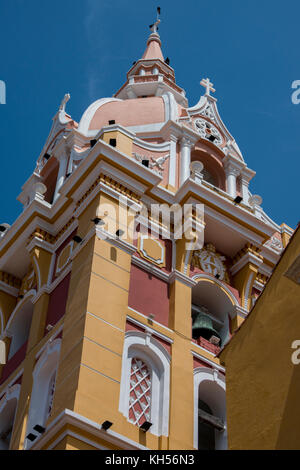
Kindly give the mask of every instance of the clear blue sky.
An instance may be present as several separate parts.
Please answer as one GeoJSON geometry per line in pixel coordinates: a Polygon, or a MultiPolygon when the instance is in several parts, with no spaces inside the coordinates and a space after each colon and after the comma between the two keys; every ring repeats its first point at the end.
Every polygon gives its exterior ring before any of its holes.
{"type": "Polygon", "coordinates": [[[160,30],[164,55],[171,58],[171,66],[175,68],[177,83],[186,90],[190,106],[196,104],[204,90],[199,86],[200,78],[209,77],[215,85],[221,117],[236,140],[249,167],[258,173],[251,185],[252,192],[262,195],[264,209],[278,223],[285,222],[293,227],[299,222],[300,118],[300,107],[291,103],[291,83],[300,78],[299,20],[300,16],[300,0],[216,0],[212,2],[199,0],[117,1],[99,0],[0,0],[0,43],[1,47],[0,78],[7,84],[7,105],[0,105],[0,155],[1,189],[0,222],[12,223],[21,211],[21,204],[15,200],[23,184],[31,174],[51,127],[51,121],[65,93],[72,94],[67,110],[77,122],[89,104],[98,98],[112,96],[124,82],[126,74],[133,62],[141,57],[158,6],[162,7],[162,22],[160,30]]]}

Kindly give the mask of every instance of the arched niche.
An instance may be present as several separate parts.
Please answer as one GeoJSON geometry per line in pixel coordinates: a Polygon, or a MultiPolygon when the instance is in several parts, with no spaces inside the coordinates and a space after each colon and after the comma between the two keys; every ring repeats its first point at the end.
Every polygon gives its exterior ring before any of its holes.
{"type": "Polygon", "coordinates": [[[208,368],[201,367],[194,370],[194,448],[204,450],[211,450],[214,445],[214,450],[223,450],[227,449],[226,403],[226,395],[225,378],[219,371],[208,368]],[[204,426],[208,426],[209,430],[205,436],[204,426]],[[199,442],[203,435],[205,437],[203,441],[199,442]]]}
{"type": "Polygon", "coordinates": [[[203,312],[207,309],[207,314],[212,321],[212,326],[219,334],[221,338],[221,346],[224,346],[230,337],[230,319],[235,313],[235,307],[240,304],[228,287],[219,281],[210,279],[212,278],[205,274],[200,274],[192,278],[198,282],[192,289],[192,314],[194,319],[198,312],[199,313],[203,312]]]}
{"type": "Polygon", "coordinates": [[[20,385],[15,385],[9,389],[0,402],[0,450],[9,450],[10,444],[17,407],[20,390],[20,385]]]}
{"type": "MultiPolygon", "coordinates": [[[[57,369],[58,367],[61,343],[61,339],[57,339],[52,342],[48,343],[46,348],[36,364],[33,373],[33,384],[29,410],[27,430],[26,435],[30,433],[37,434],[34,428],[37,425],[45,427],[51,412],[53,400],[57,369]]],[[[28,448],[33,444],[27,439],[24,447],[28,448]]]]}
{"type": "Polygon", "coordinates": [[[226,189],[226,180],[225,173],[222,162],[222,158],[216,149],[212,149],[207,145],[198,143],[195,148],[191,153],[191,162],[197,161],[201,161],[204,166],[203,174],[204,176],[203,180],[225,191],[226,189]]]}
{"type": "Polygon", "coordinates": [[[9,349],[8,360],[12,358],[21,347],[28,341],[29,337],[33,313],[34,307],[32,300],[36,292],[35,291],[31,291],[26,294],[23,300],[19,303],[13,312],[8,322],[6,329],[6,334],[11,337],[11,341],[9,349]]]}

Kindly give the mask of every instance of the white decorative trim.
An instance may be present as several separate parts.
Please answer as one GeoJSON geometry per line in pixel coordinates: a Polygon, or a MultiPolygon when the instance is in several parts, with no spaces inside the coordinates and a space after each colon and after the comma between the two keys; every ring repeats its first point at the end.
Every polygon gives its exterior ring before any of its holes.
{"type": "Polygon", "coordinates": [[[136,247],[122,239],[111,234],[105,230],[97,226],[96,229],[96,234],[98,238],[106,241],[112,245],[126,252],[127,254],[132,255],[136,252],[136,247]]]}
{"type": "Polygon", "coordinates": [[[37,280],[37,291],[39,291],[41,287],[42,282],[41,279],[41,275],[39,266],[37,260],[35,256],[32,257],[32,258],[34,266],[35,266],[34,272],[38,275],[36,276],[37,280]]]}
{"type": "Polygon", "coordinates": [[[56,270],[56,274],[58,274],[62,272],[72,258],[72,253],[74,245],[74,241],[72,239],[63,249],[57,257],[56,270]],[[64,252],[69,246],[70,248],[70,252],[68,257],[63,266],[59,267],[59,262],[60,258],[64,252]]]}
{"type": "Polygon", "coordinates": [[[110,450],[109,447],[105,447],[99,444],[95,441],[91,440],[87,438],[83,435],[76,433],[70,430],[66,430],[53,442],[48,446],[47,450],[52,450],[66,437],[72,437],[93,447],[96,449],[101,450],[110,450]]]}
{"type": "MultiPolygon", "coordinates": [[[[129,315],[127,315],[127,320],[139,327],[144,329],[146,334],[149,333],[152,335],[154,335],[166,342],[170,344],[173,344],[174,341],[170,338],[147,325],[146,325],[129,315]]],[[[152,322],[160,326],[161,325],[153,320],[152,321],[152,322]]],[[[135,311],[132,309],[131,309],[131,310],[135,311]]],[[[145,319],[147,318],[146,316],[145,319]]]]}
{"type": "MultiPolygon", "coordinates": [[[[110,429],[106,431],[102,430],[100,424],[88,419],[81,415],[70,410],[66,409],[49,424],[49,425],[46,433],[37,440],[32,447],[32,450],[38,450],[45,446],[49,440],[63,428],[67,424],[77,427],[81,430],[89,433],[102,440],[112,444],[125,450],[149,450],[148,448],[110,429]]],[[[108,416],[103,416],[103,423],[107,417],[108,416]]],[[[69,431],[66,432],[69,436],[69,431]]]]}
{"type": "Polygon", "coordinates": [[[36,247],[42,248],[52,254],[54,251],[54,246],[51,244],[45,241],[40,238],[35,236],[31,241],[26,247],[26,250],[30,253],[36,247]]]}
{"type": "Polygon", "coordinates": [[[150,263],[145,260],[142,259],[135,255],[133,255],[132,258],[132,264],[137,266],[154,275],[158,278],[166,282],[169,282],[169,274],[154,266],[150,263]]]}
{"type": "Polygon", "coordinates": [[[163,264],[165,261],[165,246],[159,241],[157,239],[147,235],[141,235],[140,238],[140,246],[139,248],[145,258],[147,258],[157,264],[163,264]],[[159,259],[155,259],[153,258],[145,251],[144,246],[144,241],[149,239],[156,243],[159,247],[161,250],[161,258],[159,259]]]}
{"type": "Polygon", "coordinates": [[[79,123],[78,128],[78,132],[83,133],[81,134],[87,135],[89,131],[89,127],[94,116],[99,108],[107,103],[112,102],[122,102],[122,100],[114,98],[102,98],[92,103],[84,113],[79,123]]]}
{"type": "Polygon", "coordinates": [[[254,288],[261,292],[264,290],[265,286],[264,284],[260,282],[256,279],[254,282],[253,287],[254,288]]]}
{"type": "Polygon", "coordinates": [[[254,253],[247,252],[231,267],[230,271],[232,275],[234,275],[238,272],[247,264],[252,264],[257,267],[259,267],[263,264],[263,260],[259,257],[253,254],[254,253]]]}
{"type": "Polygon", "coordinates": [[[17,297],[19,292],[19,290],[18,289],[8,285],[9,284],[3,283],[5,282],[0,281],[0,291],[2,291],[14,297],[17,297]]]}
{"type": "Polygon", "coordinates": [[[8,321],[5,330],[5,334],[10,328],[10,326],[14,319],[18,313],[28,301],[31,301],[32,302],[36,294],[36,292],[35,290],[31,290],[27,292],[24,297],[17,305],[11,315],[8,321]]]}
{"type": "Polygon", "coordinates": [[[18,401],[20,393],[21,386],[18,384],[16,384],[11,387],[6,387],[6,390],[4,395],[0,402],[0,415],[8,403],[8,402],[14,399],[18,401]]]}
{"type": "Polygon", "coordinates": [[[172,271],[169,277],[169,282],[172,283],[176,281],[174,280],[181,282],[187,286],[192,288],[193,287],[197,284],[195,280],[194,279],[189,277],[183,273],[177,270],[173,270],[175,271],[172,271]]]}
{"type": "Polygon", "coordinates": [[[244,308],[248,310],[248,302],[249,300],[250,290],[255,273],[253,272],[251,272],[249,276],[245,290],[244,299],[244,308]]]}
{"type": "MultiPolygon", "coordinates": [[[[172,330],[164,325],[154,320],[151,320],[153,323],[160,327],[164,329],[171,334],[173,334],[173,330],[172,330]]],[[[142,317],[145,321],[149,319],[149,316],[147,316],[136,310],[130,307],[128,307],[128,310],[130,310],[135,313],[142,317]]],[[[144,328],[145,326],[145,325],[141,323],[141,326],[142,324],[144,328]]],[[[128,316],[131,318],[132,318],[130,315],[128,316]]],[[[155,329],[154,331],[156,331],[155,329]]],[[[170,339],[169,340],[170,342],[170,339]]]]}
{"type": "MultiPolygon", "coordinates": [[[[48,341],[45,349],[39,359],[33,371],[33,384],[30,402],[26,434],[27,435],[32,432],[34,433],[33,427],[38,424],[38,425],[45,426],[47,417],[47,410],[49,391],[49,385],[54,373],[56,372],[58,365],[61,343],[61,339],[57,339],[53,341],[48,341]]],[[[24,448],[28,449],[33,445],[28,439],[25,439],[24,448]]]]}
{"type": "MultiPolygon", "coordinates": [[[[201,383],[208,382],[213,383],[216,387],[220,387],[222,389],[224,398],[223,403],[219,403],[219,396],[214,397],[212,392],[211,395],[211,402],[207,403],[215,414],[225,422],[226,422],[226,399],[225,394],[226,392],[225,379],[216,366],[214,369],[202,367],[194,369],[194,448],[198,449],[198,410],[199,390],[201,383]]],[[[216,450],[222,450],[227,449],[227,427],[226,430],[222,432],[216,431],[215,438],[216,436],[216,450]]]]}
{"type": "Polygon", "coordinates": [[[6,392],[12,385],[14,383],[22,376],[24,372],[24,368],[21,368],[18,373],[14,376],[13,375],[15,372],[16,371],[12,372],[11,376],[7,378],[11,380],[9,382],[7,385],[5,381],[3,384],[1,384],[0,389],[3,387],[1,392],[1,389],[0,391],[0,397],[3,393],[4,395],[6,392]]]}
{"type": "Polygon", "coordinates": [[[249,311],[242,306],[238,305],[236,307],[235,305],[234,312],[237,316],[238,315],[244,319],[248,316],[249,312],[249,311]]]}
{"type": "Polygon", "coordinates": [[[197,283],[202,280],[204,280],[213,281],[216,285],[224,290],[233,304],[233,307],[239,307],[240,305],[239,301],[234,295],[228,287],[223,283],[210,275],[201,273],[202,274],[198,274],[194,275],[192,279],[195,281],[199,281],[197,283]]]}
{"type": "Polygon", "coordinates": [[[113,328],[114,328],[123,333],[124,333],[124,330],[123,330],[109,322],[108,322],[102,318],[97,315],[94,314],[90,312],[87,312],[87,314],[112,327],[113,328]]]}
{"type": "Polygon", "coordinates": [[[152,371],[151,410],[151,418],[152,426],[149,431],[156,436],[164,435],[168,437],[169,421],[170,380],[170,357],[164,347],[148,333],[129,331],[125,335],[122,365],[122,372],[120,394],[119,410],[128,420],[129,404],[129,396],[131,369],[131,361],[133,357],[138,357],[146,363],[152,371]]]}
{"type": "Polygon", "coordinates": [[[71,271],[72,269],[72,263],[71,263],[61,272],[60,276],[55,279],[50,285],[44,285],[35,296],[32,300],[32,303],[35,304],[40,298],[44,293],[50,294],[64,279],[71,271]]]}
{"type": "MultiPolygon", "coordinates": [[[[195,358],[200,360],[205,363],[211,366],[215,369],[216,369],[225,374],[225,368],[218,364],[214,362],[203,356],[195,351],[191,349],[191,353],[195,358]]],[[[191,341],[191,345],[194,346],[198,346],[198,345],[192,342],[191,341]]],[[[207,354],[207,352],[209,351],[205,350],[207,354]]]]}
{"type": "Polygon", "coordinates": [[[48,343],[53,343],[55,338],[59,339],[56,337],[62,332],[63,328],[63,323],[59,328],[54,331],[52,335],[48,338],[46,343],[43,346],[36,354],[35,357],[37,361],[48,347],[48,343]]]}

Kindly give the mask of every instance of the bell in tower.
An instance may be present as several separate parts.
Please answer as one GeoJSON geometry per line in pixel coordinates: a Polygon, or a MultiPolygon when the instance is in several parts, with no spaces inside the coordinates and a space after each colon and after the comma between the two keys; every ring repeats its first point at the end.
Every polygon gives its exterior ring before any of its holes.
{"type": "Polygon", "coordinates": [[[198,312],[195,316],[193,321],[192,332],[193,339],[199,339],[200,336],[209,341],[216,338],[218,339],[212,342],[217,343],[218,341],[218,345],[221,345],[221,338],[219,333],[214,329],[212,319],[206,314],[202,312],[198,312]]]}

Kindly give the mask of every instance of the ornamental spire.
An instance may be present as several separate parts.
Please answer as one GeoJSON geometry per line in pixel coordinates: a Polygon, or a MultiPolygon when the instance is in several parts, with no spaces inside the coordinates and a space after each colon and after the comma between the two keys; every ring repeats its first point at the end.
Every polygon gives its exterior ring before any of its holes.
{"type": "Polygon", "coordinates": [[[156,22],[149,26],[150,27],[151,33],[148,39],[147,43],[147,47],[144,54],[142,58],[142,60],[152,60],[159,59],[163,61],[164,61],[164,58],[161,49],[161,42],[160,37],[158,33],[158,27],[161,21],[160,18],[161,9],[159,6],[157,9],[157,18],[156,22]]]}
{"type": "Polygon", "coordinates": [[[151,30],[152,33],[156,33],[157,35],[158,27],[159,23],[160,25],[161,19],[160,21],[161,8],[159,7],[157,7],[157,21],[153,24],[149,26],[151,30]]]}

